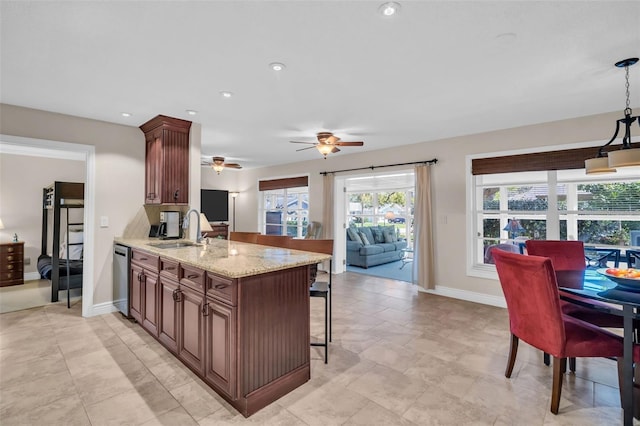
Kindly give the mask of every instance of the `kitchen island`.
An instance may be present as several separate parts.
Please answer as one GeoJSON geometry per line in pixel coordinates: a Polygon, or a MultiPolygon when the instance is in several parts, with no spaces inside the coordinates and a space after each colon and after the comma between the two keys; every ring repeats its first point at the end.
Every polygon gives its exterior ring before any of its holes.
{"type": "Polygon", "coordinates": [[[247,417],[309,380],[310,370],[309,282],[311,265],[330,259],[330,255],[222,240],[211,240],[210,244],[198,245],[178,240],[166,241],[117,238],[116,243],[132,247],[129,306],[131,315],[147,331],[241,413],[247,417]]]}

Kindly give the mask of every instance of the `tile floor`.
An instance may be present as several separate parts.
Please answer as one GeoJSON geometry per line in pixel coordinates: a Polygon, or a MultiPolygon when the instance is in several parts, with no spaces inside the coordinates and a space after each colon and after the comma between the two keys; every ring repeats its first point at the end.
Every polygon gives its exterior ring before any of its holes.
{"type": "MultiPolygon", "coordinates": [[[[540,352],[522,343],[512,380],[503,376],[508,348],[507,310],[417,292],[409,283],[349,273],[334,277],[333,341],[328,365],[323,364],[321,348],[312,348],[312,380],[246,420],[138,326],[116,313],[84,319],[78,302],[68,311],[63,303],[0,315],[0,424],[9,425],[215,425],[236,424],[289,425],[611,425],[622,424],[615,362],[601,359],[579,360],[576,374],[566,375],[559,415],[550,414],[551,369],[542,364],[540,352]]],[[[322,335],[322,299],[312,299],[312,335],[322,335]]]]}

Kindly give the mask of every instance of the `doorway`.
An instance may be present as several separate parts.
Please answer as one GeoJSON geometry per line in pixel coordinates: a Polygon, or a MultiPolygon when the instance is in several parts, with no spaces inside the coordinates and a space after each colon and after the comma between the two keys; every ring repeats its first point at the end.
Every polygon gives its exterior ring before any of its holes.
{"type": "Polygon", "coordinates": [[[388,278],[409,282],[413,282],[413,266],[412,262],[413,246],[413,222],[415,191],[415,179],[413,170],[397,170],[392,172],[376,173],[346,177],[344,181],[344,195],[345,226],[347,229],[345,262],[347,271],[388,278]],[[352,241],[350,236],[361,237],[359,241],[352,241]]]}
{"type": "MultiPolygon", "coordinates": [[[[93,302],[93,292],[94,236],[95,182],[95,147],[90,145],[77,144],[28,138],[6,135],[0,135],[0,154],[7,154],[45,159],[70,160],[78,161],[84,163],[84,211],[83,215],[84,231],[83,275],[82,296],[82,315],[86,317],[92,315],[93,302]]],[[[32,274],[24,278],[33,279],[37,277],[32,274]]],[[[41,200],[42,192],[34,196],[41,200]]],[[[40,227],[40,221],[37,222],[36,227],[40,227]]],[[[23,173],[29,173],[28,167],[23,173]]]]}

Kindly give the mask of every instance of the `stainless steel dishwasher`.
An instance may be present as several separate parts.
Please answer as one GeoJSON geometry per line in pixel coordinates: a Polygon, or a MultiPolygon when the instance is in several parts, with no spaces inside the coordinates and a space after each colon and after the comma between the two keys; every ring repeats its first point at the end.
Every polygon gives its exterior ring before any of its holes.
{"type": "Polygon", "coordinates": [[[118,244],[114,244],[113,257],[113,303],[124,316],[128,318],[131,318],[129,311],[129,285],[130,271],[131,249],[127,246],[118,244]]]}

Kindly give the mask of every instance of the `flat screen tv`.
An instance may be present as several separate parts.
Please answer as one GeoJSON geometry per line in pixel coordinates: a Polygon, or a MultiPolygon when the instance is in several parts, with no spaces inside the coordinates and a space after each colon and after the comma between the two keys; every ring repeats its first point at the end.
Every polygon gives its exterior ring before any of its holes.
{"type": "Polygon", "coordinates": [[[229,210],[228,191],[220,190],[211,190],[201,189],[201,212],[205,214],[206,218],[211,222],[224,222],[229,220],[229,210]]]}

